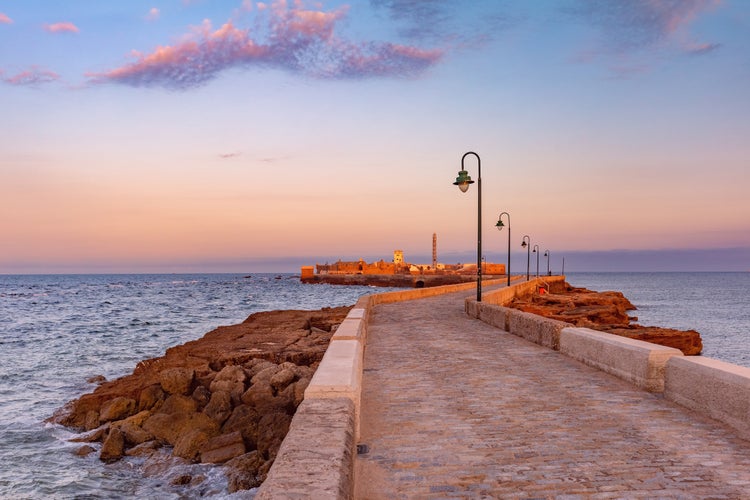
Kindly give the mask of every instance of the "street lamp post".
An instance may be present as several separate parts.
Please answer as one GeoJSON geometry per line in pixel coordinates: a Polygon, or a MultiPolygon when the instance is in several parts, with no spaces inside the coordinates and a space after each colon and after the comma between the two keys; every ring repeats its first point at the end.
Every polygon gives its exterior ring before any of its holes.
{"type": "Polygon", "coordinates": [[[535,244],[532,251],[534,253],[536,253],[536,278],[539,278],[539,252],[540,254],[539,246],[535,244]]]}
{"type": "Polygon", "coordinates": [[[527,248],[527,281],[529,281],[530,277],[530,255],[531,249],[530,238],[528,235],[524,235],[522,239],[522,245],[521,243],[522,248],[527,248]]]}
{"type": "Polygon", "coordinates": [[[478,172],[477,181],[478,199],[477,222],[477,302],[481,302],[482,298],[482,270],[481,259],[482,255],[481,242],[481,211],[482,207],[481,198],[481,161],[479,155],[473,152],[467,152],[462,156],[461,163],[461,170],[458,172],[458,176],[453,184],[458,186],[461,192],[466,192],[471,184],[474,182],[468,174],[464,167],[464,161],[467,155],[471,155],[475,156],[477,160],[478,172]]]}
{"type": "Polygon", "coordinates": [[[544,255],[547,259],[547,275],[549,276],[551,275],[550,270],[550,256],[551,252],[549,250],[545,250],[545,254],[544,255]]]}
{"type": "Polygon", "coordinates": [[[508,226],[508,242],[507,265],[506,273],[507,277],[507,286],[510,286],[510,262],[511,240],[511,230],[510,215],[506,212],[502,212],[499,216],[498,221],[495,225],[500,232],[504,226],[502,220],[502,216],[505,215],[507,216],[508,226]]]}

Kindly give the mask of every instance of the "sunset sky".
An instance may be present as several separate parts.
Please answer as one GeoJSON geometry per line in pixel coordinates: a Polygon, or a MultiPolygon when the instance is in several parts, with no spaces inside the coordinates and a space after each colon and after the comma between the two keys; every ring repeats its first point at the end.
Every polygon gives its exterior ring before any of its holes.
{"type": "MultiPolygon", "coordinates": [[[[438,234],[439,259],[448,263],[475,259],[477,202],[476,183],[463,195],[453,184],[465,152],[478,152],[482,163],[484,249],[488,260],[504,262],[508,235],[494,230],[499,212],[510,212],[514,263],[527,265],[519,244],[524,234],[556,258],[566,257],[567,270],[750,270],[750,0],[406,1],[402,0],[318,1],[166,0],[103,2],[99,0],[0,0],[0,273],[90,272],[289,271],[326,259],[391,259],[393,249],[403,249],[407,261],[429,261],[433,232],[438,234]]],[[[465,160],[470,176],[478,178],[475,157],[465,160]]]]}

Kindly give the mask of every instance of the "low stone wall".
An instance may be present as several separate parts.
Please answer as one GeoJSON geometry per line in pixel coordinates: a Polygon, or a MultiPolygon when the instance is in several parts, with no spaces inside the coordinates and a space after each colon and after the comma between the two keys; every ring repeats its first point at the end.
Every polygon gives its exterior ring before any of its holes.
{"type": "Polygon", "coordinates": [[[750,439],[750,369],[710,358],[696,357],[673,357],[666,364],[664,397],[699,413],[720,421],[734,428],[742,438],[750,439]]]}
{"type": "Polygon", "coordinates": [[[672,348],[584,328],[569,327],[562,330],[560,336],[560,352],[579,361],[616,376],[650,392],[664,392],[665,363],[673,356],[684,356],[679,349],[672,348]]]}
{"type": "Polygon", "coordinates": [[[254,497],[257,500],[266,500],[284,498],[313,498],[344,499],[352,497],[354,457],[356,443],[353,431],[355,415],[353,402],[347,398],[318,399],[312,398],[303,401],[298,408],[290,426],[289,431],[281,446],[267,477],[254,497]]]}

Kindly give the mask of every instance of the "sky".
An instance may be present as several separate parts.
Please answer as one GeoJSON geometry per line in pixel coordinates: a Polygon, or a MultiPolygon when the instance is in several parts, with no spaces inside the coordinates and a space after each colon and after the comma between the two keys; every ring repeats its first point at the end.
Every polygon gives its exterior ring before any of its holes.
{"type": "Polygon", "coordinates": [[[750,271],[750,0],[477,0],[472,2],[383,0],[334,1],[168,0],[105,2],[98,0],[0,0],[0,273],[137,272],[296,272],[301,264],[338,260],[391,260],[393,249],[402,249],[408,262],[431,262],[432,234],[438,234],[438,260],[448,263],[476,260],[478,182],[463,194],[452,184],[463,165],[476,182],[481,172],[483,253],[488,261],[505,262],[508,232],[494,229],[499,213],[509,212],[514,272],[527,265],[522,236],[551,253],[552,267],[568,271],[641,270],[750,271]]]}

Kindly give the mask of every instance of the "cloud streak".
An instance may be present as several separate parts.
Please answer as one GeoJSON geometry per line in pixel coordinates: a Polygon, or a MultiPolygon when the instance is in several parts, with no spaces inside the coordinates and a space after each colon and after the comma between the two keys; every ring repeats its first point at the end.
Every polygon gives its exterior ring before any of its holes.
{"type": "Polygon", "coordinates": [[[1,12],[0,13],[0,24],[11,24],[13,23],[12,19],[5,14],[1,12]]]}
{"type": "Polygon", "coordinates": [[[269,5],[256,4],[267,23],[267,34],[261,36],[237,27],[230,21],[215,30],[208,21],[193,30],[176,44],[158,47],[148,54],[135,52],[133,62],[105,72],[86,74],[92,83],[116,83],[140,87],[162,87],[175,90],[186,90],[200,86],[215,78],[223,71],[237,67],[257,67],[281,69],[311,77],[327,79],[352,79],[378,77],[410,77],[417,76],[438,62],[444,54],[440,49],[427,50],[412,46],[381,42],[354,42],[338,37],[335,32],[336,25],[346,16],[348,10],[344,7],[334,11],[306,10],[297,3],[291,8],[282,0],[269,5]]]}
{"type": "Polygon", "coordinates": [[[719,44],[697,43],[691,40],[687,28],[701,15],[720,4],[721,0],[581,0],[579,6],[569,11],[594,27],[601,32],[601,51],[618,54],[622,54],[674,45],[679,50],[686,53],[706,53],[718,48],[719,44]]]}
{"type": "Polygon", "coordinates": [[[34,66],[13,76],[4,77],[2,72],[0,72],[0,81],[13,86],[32,86],[32,87],[53,82],[60,79],[60,76],[55,72],[34,66]]]}
{"type": "Polygon", "coordinates": [[[52,24],[45,24],[44,27],[45,31],[52,33],[79,33],[79,28],[70,22],[60,22],[52,24]]]}

